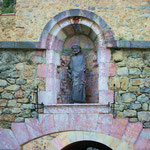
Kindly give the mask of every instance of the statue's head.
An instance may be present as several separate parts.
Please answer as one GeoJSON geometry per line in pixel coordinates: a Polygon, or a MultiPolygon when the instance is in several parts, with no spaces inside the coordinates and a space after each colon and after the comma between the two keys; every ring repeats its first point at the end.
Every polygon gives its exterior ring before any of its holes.
{"type": "Polygon", "coordinates": [[[81,52],[81,47],[78,45],[72,45],[71,49],[72,49],[74,54],[77,54],[81,52]]]}

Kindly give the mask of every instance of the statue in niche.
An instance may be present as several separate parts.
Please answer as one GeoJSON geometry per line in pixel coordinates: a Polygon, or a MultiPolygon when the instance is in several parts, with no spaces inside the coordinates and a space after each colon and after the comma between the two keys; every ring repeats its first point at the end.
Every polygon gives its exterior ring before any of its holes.
{"type": "Polygon", "coordinates": [[[71,79],[72,86],[71,103],[84,103],[86,102],[85,97],[85,69],[86,71],[85,59],[83,55],[82,56],[81,47],[78,45],[74,45],[70,48],[73,50],[73,55],[70,60],[68,74],[69,74],[69,78],[71,79]]]}

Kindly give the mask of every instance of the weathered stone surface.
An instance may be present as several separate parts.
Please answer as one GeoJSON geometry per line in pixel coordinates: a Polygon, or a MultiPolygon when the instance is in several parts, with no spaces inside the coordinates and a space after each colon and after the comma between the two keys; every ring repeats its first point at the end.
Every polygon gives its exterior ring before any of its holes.
{"type": "Polygon", "coordinates": [[[13,108],[12,111],[13,114],[17,114],[21,112],[21,109],[19,108],[13,108]]]}
{"type": "Polygon", "coordinates": [[[26,110],[22,110],[20,114],[17,116],[27,118],[31,117],[31,110],[29,109],[24,109],[26,110]]]}
{"type": "Polygon", "coordinates": [[[142,106],[142,110],[146,110],[144,111],[148,110],[148,104],[147,103],[143,103],[142,106]]]}
{"type": "Polygon", "coordinates": [[[127,77],[128,73],[128,68],[126,67],[120,67],[122,68],[118,68],[117,71],[117,75],[122,76],[126,75],[127,77]]]}
{"type": "Polygon", "coordinates": [[[143,74],[149,76],[150,76],[150,67],[145,67],[143,71],[143,74]]]}
{"type": "Polygon", "coordinates": [[[145,88],[141,88],[140,91],[143,93],[150,93],[150,87],[143,87],[145,88]]]}
{"type": "Polygon", "coordinates": [[[8,114],[11,113],[10,109],[8,108],[4,108],[3,111],[4,114],[8,114]]]}
{"type": "Polygon", "coordinates": [[[33,71],[32,70],[28,70],[24,72],[24,77],[32,77],[33,73],[33,71]]]}
{"type": "Polygon", "coordinates": [[[3,87],[7,85],[8,84],[6,80],[1,80],[0,78],[0,86],[3,87]]]}
{"type": "Polygon", "coordinates": [[[141,95],[137,97],[137,101],[141,102],[145,102],[149,100],[149,98],[144,94],[141,95]]]}
{"type": "Polygon", "coordinates": [[[23,92],[24,91],[20,90],[16,92],[15,93],[15,97],[18,98],[22,98],[23,96],[23,92]]]}
{"type": "Polygon", "coordinates": [[[6,106],[7,102],[6,100],[2,99],[0,99],[0,106],[6,106]]]}
{"type": "Polygon", "coordinates": [[[17,107],[17,100],[9,100],[8,102],[8,106],[13,107],[17,107]]]}
{"type": "Polygon", "coordinates": [[[132,92],[140,92],[140,90],[139,86],[129,86],[129,91],[132,92]]]}
{"type": "Polygon", "coordinates": [[[1,95],[3,99],[12,99],[13,97],[13,95],[12,94],[5,91],[1,94],[1,95]]]}
{"type": "Polygon", "coordinates": [[[136,99],[136,98],[135,94],[131,93],[124,93],[126,94],[122,94],[122,98],[123,102],[130,103],[130,102],[134,102],[136,99]]]}
{"type": "Polygon", "coordinates": [[[120,88],[120,78],[118,77],[113,77],[111,81],[111,89],[116,89],[116,90],[120,88]]]}
{"type": "Polygon", "coordinates": [[[124,117],[136,117],[136,111],[134,110],[124,110],[123,113],[124,117]]]}
{"type": "Polygon", "coordinates": [[[20,78],[16,80],[16,84],[18,85],[22,85],[26,84],[26,80],[25,80],[21,78],[20,78]]]}
{"type": "Polygon", "coordinates": [[[129,118],[129,122],[135,123],[139,121],[138,120],[137,118],[129,118]]]}
{"type": "Polygon", "coordinates": [[[123,51],[115,51],[115,53],[113,53],[113,60],[116,62],[122,61],[124,59],[124,55],[125,55],[123,51]]]}
{"type": "Polygon", "coordinates": [[[131,79],[130,81],[132,85],[140,85],[144,84],[145,80],[146,79],[137,78],[139,79],[131,79]]]}
{"type": "Polygon", "coordinates": [[[0,115],[0,121],[4,121],[13,122],[15,120],[15,116],[10,114],[4,114],[0,115]]]}
{"type": "Polygon", "coordinates": [[[129,57],[127,60],[127,62],[128,66],[133,67],[140,67],[144,66],[143,59],[141,58],[135,58],[137,59],[129,57]]]}
{"type": "Polygon", "coordinates": [[[24,64],[23,63],[20,63],[16,64],[16,69],[19,70],[23,70],[24,68],[24,64]]]}
{"type": "Polygon", "coordinates": [[[4,88],[2,87],[0,87],[0,92],[3,92],[4,90],[4,88]]]}
{"type": "Polygon", "coordinates": [[[129,78],[125,77],[124,76],[121,80],[121,89],[123,90],[127,90],[129,83],[129,78]]]}
{"type": "Polygon", "coordinates": [[[146,78],[146,82],[149,87],[150,87],[150,78],[146,78]]]}
{"type": "Polygon", "coordinates": [[[142,56],[142,52],[140,51],[131,50],[127,53],[127,57],[137,58],[141,58],[142,56]]]}
{"type": "Polygon", "coordinates": [[[29,101],[29,99],[28,98],[24,98],[22,99],[18,99],[17,102],[22,103],[28,103],[29,101]]]}
{"type": "Polygon", "coordinates": [[[11,78],[7,78],[7,81],[11,84],[15,84],[16,80],[11,78]]]}
{"type": "Polygon", "coordinates": [[[142,111],[140,112],[138,112],[138,117],[139,121],[148,121],[146,122],[150,121],[150,112],[142,111]]]}
{"type": "Polygon", "coordinates": [[[38,113],[34,111],[34,112],[31,113],[31,115],[33,118],[37,118],[38,117],[38,113]]]}
{"type": "Polygon", "coordinates": [[[145,128],[150,128],[150,123],[144,123],[143,126],[145,128]]]}
{"type": "Polygon", "coordinates": [[[41,64],[44,63],[44,59],[40,56],[34,56],[33,61],[33,63],[37,64],[41,64]]]}
{"type": "Polygon", "coordinates": [[[140,75],[141,73],[141,71],[137,68],[130,68],[129,71],[129,75],[140,75]]]}
{"type": "Polygon", "coordinates": [[[139,109],[143,106],[140,104],[132,104],[127,107],[130,109],[135,109],[133,110],[139,109]]]}
{"type": "Polygon", "coordinates": [[[6,86],[5,90],[15,91],[19,90],[20,86],[16,85],[11,85],[7,87],[6,86]]]}
{"type": "Polygon", "coordinates": [[[19,117],[15,119],[15,122],[24,122],[25,118],[24,120],[24,117],[19,117]]]}
{"type": "Polygon", "coordinates": [[[34,107],[35,109],[34,104],[23,104],[21,107],[21,109],[34,109],[34,107]]]}

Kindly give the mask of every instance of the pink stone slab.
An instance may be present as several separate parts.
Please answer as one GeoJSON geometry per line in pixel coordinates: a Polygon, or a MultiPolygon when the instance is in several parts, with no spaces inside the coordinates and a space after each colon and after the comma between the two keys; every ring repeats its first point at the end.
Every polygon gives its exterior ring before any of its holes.
{"type": "Polygon", "coordinates": [[[109,135],[109,134],[111,130],[112,123],[113,119],[113,116],[110,114],[99,114],[99,117],[98,118],[96,131],[100,132],[100,133],[109,135]]]}
{"type": "Polygon", "coordinates": [[[8,150],[12,149],[15,150],[19,150],[19,146],[20,147],[18,142],[15,137],[13,133],[10,129],[0,129],[0,149],[3,150],[8,150]]]}
{"type": "Polygon", "coordinates": [[[95,131],[97,123],[96,125],[96,123],[98,118],[98,114],[69,114],[69,129],[73,130],[77,130],[90,131],[95,131]]]}
{"type": "Polygon", "coordinates": [[[142,124],[143,123],[129,123],[127,126],[123,136],[122,139],[123,140],[126,142],[131,143],[129,144],[134,144],[136,141],[138,137],[141,132],[143,127],[142,124]]]}
{"type": "Polygon", "coordinates": [[[126,118],[121,118],[117,119],[113,119],[112,126],[111,127],[110,136],[112,136],[116,138],[121,139],[124,133],[128,123],[128,119],[126,118]]]}
{"type": "Polygon", "coordinates": [[[100,64],[99,62],[99,74],[100,78],[102,76],[108,76],[109,72],[108,71],[109,67],[109,63],[105,63],[101,62],[100,64]]]}
{"type": "Polygon", "coordinates": [[[54,146],[59,150],[60,150],[65,146],[61,139],[59,138],[61,137],[57,137],[55,138],[50,142],[53,143],[54,146]]]}
{"type": "Polygon", "coordinates": [[[54,93],[55,95],[54,91],[40,91],[38,95],[39,103],[39,104],[44,103],[42,104],[47,105],[56,104],[57,102],[54,96],[55,96],[54,93]]]}
{"type": "Polygon", "coordinates": [[[30,137],[25,123],[12,123],[11,127],[14,134],[20,145],[30,140],[30,137]]]}
{"type": "Polygon", "coordinates": [[[110,102],[111,103],[113,103],[114,91],[108,90],[100,90],[99,93],[99,103],[102,105],[106,105],[110,102]]]}
{"type": "Polygon", "coordinates": [[[110,56],[111,58],[110,54],[110,50],[103,47],[97,47],[99,48],[98,55],[98,62],[104,62],[107,63],[105,62],[110,62],[110,56]]]}
{"type": "Polygon", "coordinates": [[[116,72],[116,68],[114,63],[110,63],[109,65],[108,72],[108,76],[115,76],[116,72]]]}
{"type": "Polygon", "coordinates": [[[38,66],[37,73],[39,77],[46,77],[46,65],[45,64],[41,64],[39,65],[38,66]]]}
{"type": "Polygon", "coordinates": [[[54,114],[54,115],[55,129],[56,127],[58,131],[64,131],[69,130],[69,125],[68,118],[68,114],[54,114]]]}
{"type": "Polygon", "coordinates": [[[43,56],[44,55],[44,51],[36,51],[34,54],[37,56],[43,56]]]}
{"type": "Polygon", "coordinates": [[[135,142],[134,146],[134,150],[148,150],[148,148],[146,148],[148,143],[148,139],[147,139],[143,137],[139,137],[137,141],[135,142]]]}
{"type": "Polygon", "coordinates": [[[29,133],[30,138],[33,139],[43,135],[42,131],[42,127],[38,120],[33,118],[29,119],[25,119],[25,123],[29,133]]]}
{"type": "Polygon", "coordinates": [[[46,78],[46,91],[52,91],[56,89],[54,89],[55,83],[55,82],[54,78],[46,78]]]}
{"type": "Polygon", "coordinates": [[[54,78],[55,69],[55,65],[52,63],[48,64],[46,64],[46,77],[50,78],[54,78]]]}
{"type": "Polygon", "coordinates": [[[52,49],[54,41],[55,41],[55,37],[50,34],[49,33],[46,43],[46,48],[49,50],[55,50],[53,49],[52,49]]]}
{"type": "Polygon", "coordinates": [[[150,140],[150,129],[143,129],[140,135],[142,137],[146,138],[150,140]]]}
{"type": "MultiPolygon", "coordinates": [[[[104,76],[100,76],[98,82],[98,86],[99,90],[108,90],[108,77],[104,76]]],[[[99,96],[99,98],[100,98],[100,97],[99,96]]],[[[100,101],[100,100],[99,99],[99,101],[100,101]]]]}
{"type": "Polygon", "coordinates": [[[53,114],[39,114],[39,121],[41,128],[43,134],[45,135],[46,134],[52,133],[55,131],[53,130],[54,128],[55,127],[53,114]]]}
{"type": "Polygon", "coordinates": [[[54,58],[55,54],[54,56],[54,50],[47,50],[46,53],[46,62],[47,64],[54,63],[55,59],[54,58]]]}

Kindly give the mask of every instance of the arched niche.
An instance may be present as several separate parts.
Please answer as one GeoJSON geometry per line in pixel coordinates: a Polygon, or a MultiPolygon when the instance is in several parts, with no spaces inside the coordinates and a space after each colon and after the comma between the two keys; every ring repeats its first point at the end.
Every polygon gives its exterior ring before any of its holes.
{"type": "MultiPolygon", "coordinates": [[[[60,69],[62,69],[62,58],[65,57],[69,60],[69,53],[72,53],[70,48],[74,43],[78,43],[82,46],[83,52],[87,58],[87,66],[90,67],[87,74],[91,74],[89,78],[94,75],[89,83],[87,87],[87,93],[91,93],[87,97],[87,103],[98,103],[103,105],[112,102],[113,95],[113,91],[109,91],[107,83],[110,75],[109,67],[111,66],[110,61],[110,50],[106,48],[106,44],[109,44],[114,41],[112,32],[107,24],[98,16],[88,11],[82,10],[69,10],[59,14],[52,19],[45,27],[43,31],[40,39],[40,43],[42,48],[46,48],[46,66],[45,64],[46,91],[41,91],[39,94],[40,102],[42,102],[46,105],[56,104],[61,103],[69,103],[69,91],[67,95],[63,95],[61,90],[62,79],[60,76],[60,69]],[[66,50],[68,53],[68,58],[63,54],[66,50]],[[66,101],[61,99],[64,97],[64,99],[67,97],[66,101]]],[[[69,83],[67,83],[68,89],[66,87],[66,90],[70,90],[69,83]]],[[[67,74],[65,71],[65,75],[67,74]]]]}

